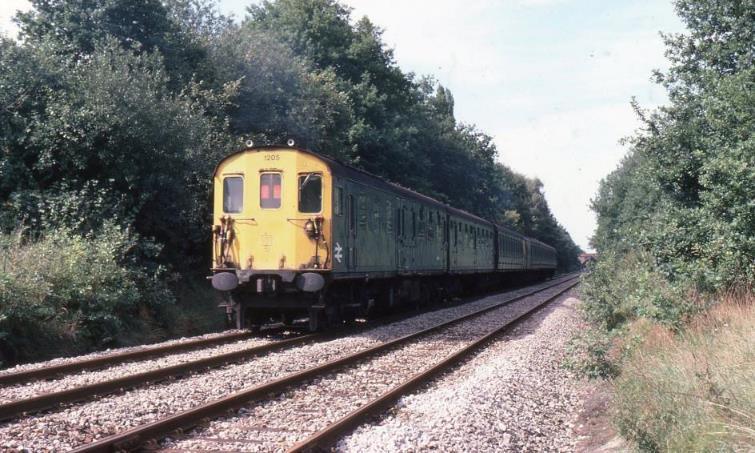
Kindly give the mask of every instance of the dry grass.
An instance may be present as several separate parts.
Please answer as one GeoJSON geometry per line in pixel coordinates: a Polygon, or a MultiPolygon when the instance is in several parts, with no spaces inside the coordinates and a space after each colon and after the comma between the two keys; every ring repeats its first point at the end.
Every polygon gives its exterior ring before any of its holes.
{"type": "Polygon", "coordinates": [[[636,327],[645,332],[645,340],[624,366],[621,376],[616,381],[615,415],[620,431],[643,451],[755,451],[755,308],[753,291],[749,290],[722,296],[719,303],[703,314],[694,319],[682,333],[676,334],[662,327],[645,325],[636,327]]]}

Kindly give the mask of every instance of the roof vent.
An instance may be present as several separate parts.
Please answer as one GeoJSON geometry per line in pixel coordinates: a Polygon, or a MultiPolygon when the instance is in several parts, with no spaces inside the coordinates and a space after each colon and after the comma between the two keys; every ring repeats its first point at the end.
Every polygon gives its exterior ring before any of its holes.
{"type": "Polygon", "coordinates": [[[289,147],[293,147],[295,145],[295,141],[292,139],[288,139],[287,144],[289,147]]]}

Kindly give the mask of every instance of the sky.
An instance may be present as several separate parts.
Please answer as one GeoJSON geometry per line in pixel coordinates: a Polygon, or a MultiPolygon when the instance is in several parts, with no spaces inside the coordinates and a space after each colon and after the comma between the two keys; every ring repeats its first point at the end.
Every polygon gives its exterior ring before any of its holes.
{"type": "MultiPolygon", "coordinates": [[[[596,225],[595,216],[588,207],[601,179],[616,168],[627,149],[618,143],[621,138],[631,135],[639,125],[629,103],[634,96],[643,108],[651,108],[667,102],[664,91],[650,80],[653,70],[667,68],[660,32],[683,32],[683,27],[668,0],[340,0],[353,9],[352,16],[355,20],[365,15],[384,30],[383,40],[393,50],[398,65],[406,72],[431,76],[454,93],[456,120],[474,125],[494,138],[499,152],[499,160],[517,172],[541,179],[550,208],[578,245],[587,250],[596,225]]],[[[23,0],[1,0],[0,5],[0,31],[12,36],[16,30],[9,20],[16,9],[28,9],[28,2],[23,0]]],[[[219,0],[219,10],[240,20],[252,0],[219,0]]]]}

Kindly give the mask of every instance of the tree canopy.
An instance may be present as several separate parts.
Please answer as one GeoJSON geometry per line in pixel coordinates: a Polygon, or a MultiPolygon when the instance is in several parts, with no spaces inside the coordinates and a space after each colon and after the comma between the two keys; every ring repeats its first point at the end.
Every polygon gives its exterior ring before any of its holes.
{"type": "Polygon", "coordinates": [[[751,287],[755,281],[755,143],[753,135],[755,128],[755,39],[755,4],[749,1],[676,0],[676,10],[688,28],[686,33],[664,36],[671,67],[667,72],[655,74],[657,81],[667,89],[669,104],[650,112],[634,106],[644,125],[643,129],[627,140],[631,150],[617,170],[604,179],[592,206],[598,215],[598,228],[593,241],[604,262],[599,268],[605,272],[603,283],[596,283],[596,305],[610,306],[608,294],[618,290],[609,282],[621,272],[631,272],[638,276],[653,274],[669,291],[645,298],[647,303],[637,306],[632,316],[647,314],[664,320],[677,321],[686,309],[673,294],[685,291],[710,292],[737,286],[751,287]],[[621,264],[628,259],[633,266],[621,264]]]}
{"type": "Polygon", "coordinates": [[[0,42],[0,97],[5,107],[0,113],[0,201],[4,208],[0,220],[7,231],[21,221],[35,228],[62,223],[89,231],[111,217],[166,246],[162,255],[171,263],[201,262],[207,243],[210,171],[220,158],[249,137],[260,143],[280,143],[290,138],[307,147],[495,221],[506,223],[558,247],[562,267],[573,266],[578,249],[550,212],[538,182],[527,179],[497,162],[498,152],[490,136],[455,119],[453,94],[430,78],[403,73],[382,40],[382,31],[365,17],[354,20],[349,9],[333,0],[278,0],[248,7],[248,16],[238,25],[220,14],[210,0],[138,0],[33,0],[31,11],[17,15],[21,39],[0,42]],[[67,216],[50,215],[63,209],[67,216]]]}
{"type": "Polygon", "coordinates": [[[219,13],[213,0],[31,0],[32,10],[18,15],[20,40],[0,38],[0,248],[3,254],[0,276],[0,358],[31,357],[66,340],[87,347],[108,345],[132,332],[194,324],[212,314],[190,315],[212,299],[198,295],[179,309],[171,308],[191,288],[200,295],[210,258],[211,181],[214,164],[251,138],[258,144],[280,144],[292,137],[301,145],[486,218],[509,225],[557,247],[560,268],[575,267],[578,248],[550,212],[539,181],[526,178],[498,162],[498,151],[491,137],[473,126],[456,121],[452,92],[430,78],[402,72],[382,40],[382,31],[366,18],[352,19],[350,9],[332,0],[277,0],[250,7],[248,16],[238,24],[219,13]],[[39,346],[45,337],[51,337],[46,347],[39,346]]]}

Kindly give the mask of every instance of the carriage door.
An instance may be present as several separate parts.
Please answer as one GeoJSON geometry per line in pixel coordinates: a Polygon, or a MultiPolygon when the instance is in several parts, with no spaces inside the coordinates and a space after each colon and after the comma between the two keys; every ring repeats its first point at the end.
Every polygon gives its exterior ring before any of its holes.
{"type": "Polygon", "coordinates": [[[332,240],[332,250],[333,256],[331,260],[333,270],[337,272],[342,272],[348,269],[348,264],[347,257],[349,245],[349,218],[347,210],[347,195],[343,184],[340,180],[336,180],[333,184],[334,189],[333,194],[332,240]]]}
{"type": "Polygon", "coordinates": [[[350,187],[346,199],[346,233],[346,247],[345,247],[347,266],[347,270],[352,271],[356,270],[357,266],[357,252],[356,248],[357,242],[358,218],[358,200],[355,192],[354,187],[350,187]]]}
{"type": "Polygon", "coordinates": [[[398,225],[397,232],[397,258],[399,270],[408,270],[412,269],[414,240],[412,226],[412,209],[409,203],[401,199],[397,199],[397,221],[398,225]]]}
{"type": "Polygon", "coordinates": [[[405,267],[404,232],[404,207],[401,199],[397,198],[395,200],[395,228],[396,250],[396,268],[402,271],[405,267]]]}

